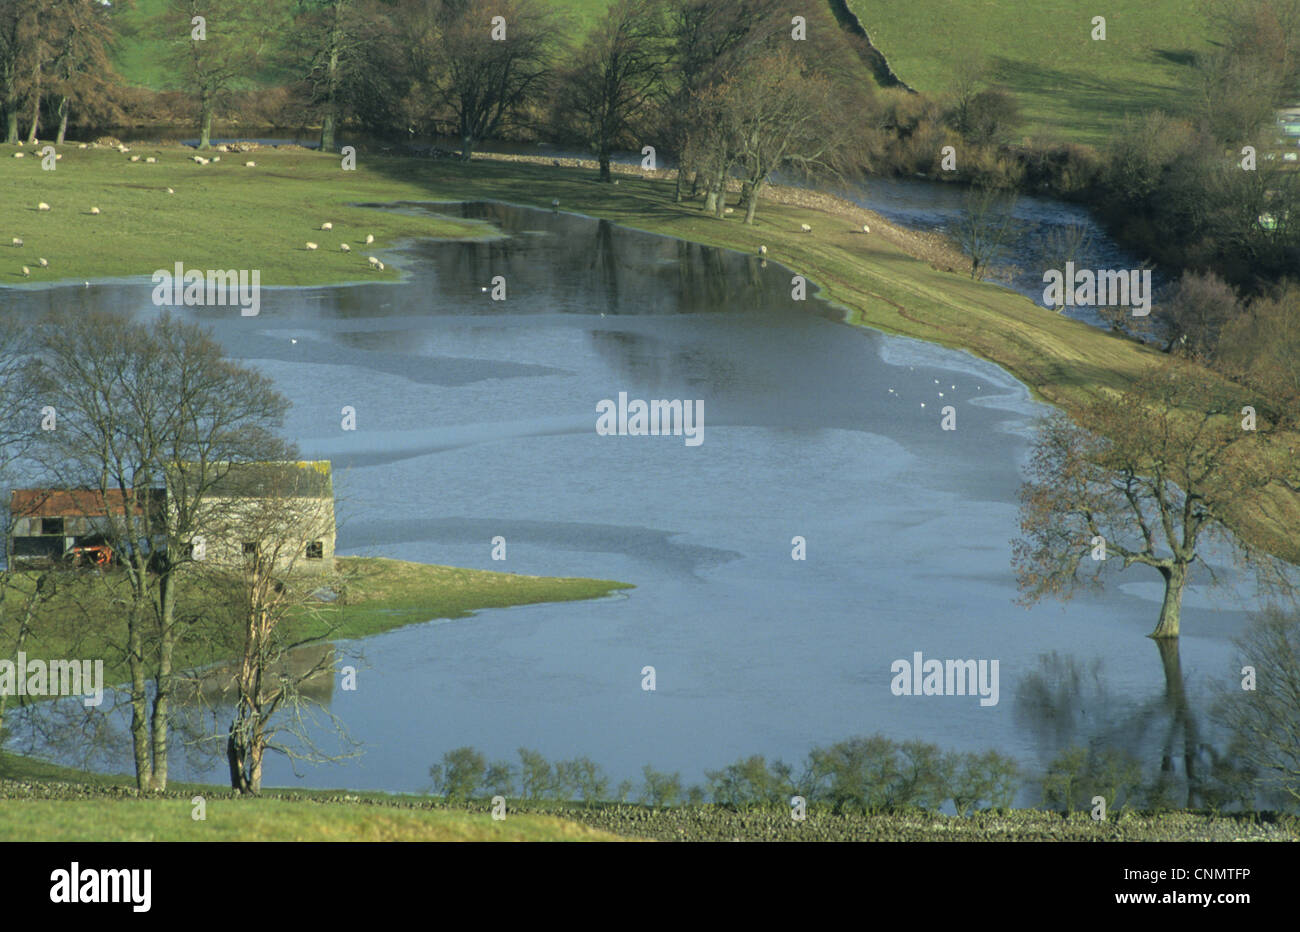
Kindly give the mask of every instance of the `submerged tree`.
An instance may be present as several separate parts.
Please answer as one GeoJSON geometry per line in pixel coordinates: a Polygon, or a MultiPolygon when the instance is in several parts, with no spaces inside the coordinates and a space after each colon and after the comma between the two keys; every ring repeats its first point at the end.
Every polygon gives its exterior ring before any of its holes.
{"type": "Polygon", "coordinates": [[[1101,575],[1109,560],[1118,558],[1124,570],[1137,564],[1157,571],[1164,581],[1164,596],[1153,638],[1174,638],[1179,636],[1182,598],[1189,574],[1212,539],[1225,545],[1267,585],[1287,586],[1284,564],[1229,532],[1228,521],[1272,481],[1257,432],[1244,428],[1240,390],[1196,366],[1173,361],[1152,369],[1118,397],[1103,398],[1083,408],[1077,425],[1060,411],[1046,418],[1031,452],[1028,481],[1020,489],[1022,536],[1014,542],[1014,564],[1026,606],[1050,595],[1068,599],[1080,585],[1101,586],[1101,575]]]}

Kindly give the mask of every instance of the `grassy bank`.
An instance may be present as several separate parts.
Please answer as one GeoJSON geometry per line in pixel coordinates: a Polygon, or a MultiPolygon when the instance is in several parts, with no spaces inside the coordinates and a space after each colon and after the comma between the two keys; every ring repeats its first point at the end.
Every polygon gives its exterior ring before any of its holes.
{"type": "MultiPolygon", "coordinates": [[[[460,618],[486,608],[598,598],[630,586],[624,583],[596,579],[540,577],[422,564],[379,558],[348,557],[336,559],[336,572],[320,581],[341,593],[338,601],[303,612],[298,622],[300,636],[328,636],[332,639],[361,638],[409,624],[440,618],[460,618]]],[[[103,658],[106,684],[126,682],[128,674],[124,652],[125,622],[118,607],[130,598],[124,573],[111,571],[102,579],[92,570],[61,573],[47,580],[54,594],[39,606],[22,649],[32,658],[103,658]]],[[[200,638],[182,641],[176,665],[181,669],[201,667],[224,659],[216,645],[200,638]]],[[[186,586],[183,579],[178,597],[178,618],[201,614],[209,594],[186,586]]],[[[10,605],[17,604],[37,584],[38,572],[16,574],[10,605]]],[[[12,658],[17,648],[13,640],[15,625],[8,625],[0,656],[12,658]]]]}
{"type": "Polygon", "coordinates": [[[0,801],[0,840],[151,842],[155,841],[450,842],[475,841],[618,841],[619,836],[586,825],[546,815],[517,814],[495,821],[488,812],[376,808],[346,803],[326,804],[268,799],[251,800],[213,799],[207,804],[205,820],[192,819],[193,805],[187,799],[51,800],[0,801]]]}
{"type": "MultiPolygon", "coordinates": [[[[486,800],[454,804],[432,797],[329,791],[268,791],[259,799],[236,799],[222,787],[173,784],[163,797],[140,799],[122,778],[98,778],[96,783],[53,779],[50,764],[44,778],[13,776],[13,757],[0,754],[0,840],[121,841],[178,840],[441,840],[612,840],[616,838],[678,841],[1300,841],[1300,823],[1290,817],[1226,815],[1202,812],[1125,812],[1099,824],[1086,813],[1062,814],[1037,810],[991,810],[963,818],[921,811],[871,815],[842,813],[811,806],[804,822],[794,822],[786,810],[761,809],[737,811],[712,804],[663,808],[626,804],[538,803],[509,799],[506,820],[492,821],[486,800]],[[194,795],[205,796],[207,821],[192,820],[194,795]]],[[[17,759],[19,769],[32,770],[32,763],[17,759]]]]}
{"type": "MultiPolygon", "coordinates": [[[[357,250],[347,256],[337,253],[338,239],[356,240],[367,229],[377,230],[374,252],[407,234],[448,235],[465,224],[345,206],[360,201],[491,199],[548,209],[554,197],[567,210],[604,218],[645,231],[754,254],[764,244],[770,259],[790,266],[820,286],[823,295],[847,309],[849,322],[969,351],[1005,368],[1043,400],[1069,409],[1121,389],[1166,358],[1157,351],[1045,310],[1024,297],[952,270],[952,262],[919,259],[918,237],[873,217],[871,235],[861,233],[861,210],[840,216],[812,198],[787,204],[763,203],[754,226],[744,225],[737,214],[721,222],[701,215],[696,204],[674,204],[669,179],[624,173],[618,186],[597,184],[588,169],[485,159],[469,162],[363,156],[356,172],[341,172],[337,157],[300,150],[268,150],[252,153],[257,169],[243,169],[241,155],[211,166],[195,166],[181,149],[167,149],[156,165],[129,164],[117,151],[68,149],[57,172],[40,172],[31,159],[13,160],[0,151],[0,221],[33,230],[22,249],[4,246],[11,231],[0,228],[0,283],[19,281],[11,270],[50,236],[70,250],[59,263],[33,273],[32,281],[80,280],[97,276],[145,275],[179,261],[195,267],[259,267],[263,284],[317,284],[372,278],[357,250]],[[88,238],[85,230],[112,216],[81,217],[79,207],[107,194],[120,199],[130,210],[121,236],[88,238]],[[311,237],[322,243],[320,252],[306,252],[300,243],[311,237]],[[325,218],[336,222],[332,235],[315,230],[325,218]],[[171,184],[177,197],[158,196],[157,186],[171,184]],[[39,213],[32,208],[39,199],[55,209],[39,213]],[[187,210],[169,204],[182,196],[189,198],[187,210]],[[813,236],[799,232],[804,221],[814,228],[813,236]],[[248,222],[254,204],[262,221],[248,222]]],[[[1259,505],[1242,506],[1232,520],[1243,535],[1281,555],[1300,561],[1300,498],[1277,485],[1259,505]]],[[[917,419],[917,429],[934,429],[930,421],[917,419]]]]}
{"type": "Polygon", "coordinates": [[[920,92],[939,95],[947,90],[955,62],[980,55],[990,67],[990,79],[1008,87],[1019,100],[1025,120],[1022,135],[1101,145],[1122,127],[1125,114],[1157,109],[1175,113],[1183,106],[1192,55],[1209,47],[1210,27],[1201,5],[1178,0],[1122,0],[1102,6],[1078,0],[1035,0],[1031,3],[991,3],[978,0],[848,0],[848,4],[899,77],[920,92]],[[1091,39],[1093,16],[1106,17],[1106,40],[1091,39]]]}

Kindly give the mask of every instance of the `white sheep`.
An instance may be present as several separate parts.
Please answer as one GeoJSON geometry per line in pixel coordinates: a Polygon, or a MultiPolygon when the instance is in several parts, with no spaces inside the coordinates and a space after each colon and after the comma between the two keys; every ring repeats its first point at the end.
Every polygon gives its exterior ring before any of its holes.
{"type": "Polygon", "coordinates": [[[173,188],[167,186],[166,191],[169,195],[173,195],[175,192],[173,188]]]}
{"type": "Polygon", "coordinates": [[[25,277],[30,277],[30,269],[26,266],[21,266],[21,274],[25,277]]]}
{"type": "Polygon", "coordinates": [[[87,144],[83,143],[80,143],[82,144],[79,144],[78,148],[83,150],[87,148],[87,144]]]}
{"type": "Polygon", "coordinates": [[[131,155],[133,156],[129,156],[129,162],[135,163],[140,161],[140,156],[136,155],[131,155]]]}
{"type": "Polygon", "coordinates": [[[92,206],[89,211],[91,215],[99,215],[101,211],[97,206],[92,206]]]}
{"type": "Polygon", "coordinates": [[[144,159],[147,164],[153,164],[157,162],[156,158],[151,156],[144,159]]]}
{"type": "Polygon", "coordinates": [[[314,251],[318,248],[318,244],[314,242],[306,242],[306,249],[310,251],[314,251]]]}
{"type": "Polygon", "coordinates": [[[801,231],[805,233],[812,233],[812,227],[806,223],[802,223],[800,226],[801,231]]]}
{"type": "Polygon", "coordinates": [[[369,245],[374,242],[374,238],[372,234],[367,234],[365,240],[365,244],[369,245]]]}
{"type": "Polygon", "coordinates": [[[24,241],[18,237],[14,237],[12,240],[12,246],[21,248],[24,244],[24,241]]]}
{"type": "Polygon", "coordinates": [[[330,222],[326,222],[321,224],[320,231],[332,231],[334,225],[330,222]]]}
{"type": "Polygon", "coordinates": [[[20,152],[16,152],[14,153],[13,154],[13,158],[21,158],[25,157],[25,153],[20,152]]]}
{"type": "Polygon", "coordinates": [[[862,227],[862,232],[869,235],[870,231],[869,225],[865,224],[862,227]]]}
{"type": "Polygon", "coordinates": [[[51,210],[51,206],[44,202],[39,202],[37,206],[37,210],[47,212],[51,210]]]}
{"type": "Polygon", "coordinates": [[[340,250],[346,253],[351,251],[350,246],[346,243],[340,243],[340,250]]]}
{"type": "Polygon", "coordinates": [[[48,268],[49,264],[45,258],[41,257],[42,258],[38,258],[38,263],[40,267],[44,268],[48,268]]]}
{"type": "Polygon", "coordinates": [[[760,245],[758,251],[760,256],[766,256],[768,251],[766,245],[760,245]]]}
{"type": "Polygon", "coordinates": [[[379,268],[381,265],[380,261],[374,256],[368,256],[368,262],[371,268],[379,268]]]}
{"type": "Polygon", "coordinates": [[[256,163],[253,161],[245,161],[245,167],[251,168],[256,167],[256,163]]]}

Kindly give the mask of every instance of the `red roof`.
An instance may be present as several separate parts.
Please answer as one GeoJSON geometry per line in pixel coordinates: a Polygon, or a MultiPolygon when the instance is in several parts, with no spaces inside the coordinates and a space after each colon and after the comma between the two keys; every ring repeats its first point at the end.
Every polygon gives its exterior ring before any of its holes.
{"type": "Polygon", "coordinates": [[[101,516],[107,513],[120,516],[125,513],[124,498],[120,490],[111,490],[105,497],[98,490],[18,489],[11,493],[11,514],[16,517],[50,517],[101,516]],[[112,508],[110,512],[105,506],[105,502],[112,508]]]}

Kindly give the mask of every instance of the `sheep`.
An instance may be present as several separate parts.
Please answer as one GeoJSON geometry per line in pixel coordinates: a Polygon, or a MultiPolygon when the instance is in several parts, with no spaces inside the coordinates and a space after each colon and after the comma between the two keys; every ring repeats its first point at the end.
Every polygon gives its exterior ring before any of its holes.
{"type": "Polygon", "coordinates": [[[101,210],[96,206],[92,206],[89,211],[91,215],[99,216],[101,210]]]}
{"type": "Polygon", "coordinates": [[[173,195],[175,192],[173,188],[167,186],[166,191],[169,195],[173,195]]]}
{"type": "Polygon", "coordinates": [[[51,210],[51,206],[44,202],[39,202],[37,206],[37,211],[47,212],[51,210]]]}
{"type": "Polygon", "coordinates": [[[376,268],[380,267],[381,263],[377,258],[373,256],[369,256],[367,260],[371,268],[376,268]]]}
{"type": "Polygon", "coordinates": [[[802,223],[800,226],[801,231],[805,233],[812,233],[812,227],[806,223],[802,223]]]}
{"type": "Polygon", "coordinates": [[[368,233],[365,239],[365,244],[369,245],[374,242],[374,236],[368,233]]]}
{"type": "Polygon", "coordinates": [[[12,246],[20,248],[24,245],[24,241],[18,237],[14,237],[12,240],[12,246]]]}
{"type": "Polygon", "coordinates": [[[255,161],[245,161],[245,167],[252,168],[256,167],[255,161]]]}
{"type": "Polygon", "coordinates": [[[870,234],[870,230],[869,225],[863,223],[862,229],[863,234],[870,234]]]}
{"type": "Polygon", "coordinates": [[[734,208],[730,207],[726,207],[723,214],[730,215],[734,213],[734,208]]]}
{"type": "Polygon", "coordinates": [[[129,156],[129,162],[135,163],[140,161],[140,156],[136,155],[131,155],[133,156],[129,156]]]}
{"type": "Polygon", "coordinates": [[[760,245],[758,251],[760,256],[766,256],[768,251],[766,245],[760,245]]]}
{"type": "Polygon", "coordinates": [[[320,227],[320,231],[332,231],[334,225],[330,222],[324,222],[320,227]]]}
{"type": "Polygon", "coordinates": [[[382,271],[385,269],[385,265],[381,260],[378,265],[379,270],[382,271]]]}
{"type": "Polygon", "coordinates": [[[351,251],[350,246],[346,243],[340,243],[340,251],[347,253],[351,251]]]}
{"type": "Polygon", "coordinates": [[[77,147],[82,150],[83,150],[87,148],[87,144],[83,143],[82,143],[77,147]]]}
{"type": "Polygon", "coordinates": [[[318,247],[318,243],[308,241],[305,245],[307,250],[312,251],[316,250],[318,247]]]}
{"type": "Polygon", "coordinates": [[[155,157],[150,156],[145,158],[145,162],[148,164],[155,164],[157,160],[155,157]]]}
{"type": "Polygon", "coordinates": [[[42,258],[38,258],[38,263],[41,268],[48,268],[49,264],[45,258],[41,257],[42,258]]]}
{"type": "Polygon", "coordinates": [[[557,210],[560,204],[558,198],[552,200],[551,205],[553,210],[557,210]]]}
{"type": "Polygon", "coordinates": [[[18,152],[13,153],[13,158],[24,158],[26,153],[18,152]]]}
{"type": "Polygon", "coordinates": [[[25,277],[30,277],[30,269],[26,266],[21,266],[21,274],[25,277]]]}

